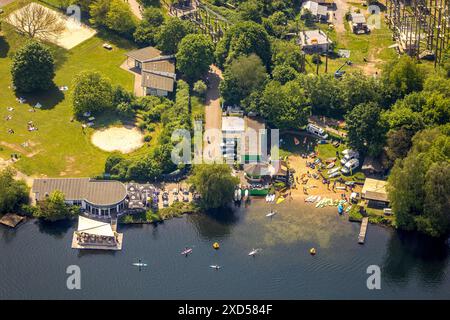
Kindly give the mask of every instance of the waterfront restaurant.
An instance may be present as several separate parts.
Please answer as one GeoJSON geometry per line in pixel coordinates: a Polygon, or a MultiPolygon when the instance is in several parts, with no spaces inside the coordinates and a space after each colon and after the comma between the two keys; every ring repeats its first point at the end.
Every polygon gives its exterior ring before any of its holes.
{"type": "Polygon", "coordinates": [[[87,213],[99,217],[109,217],[120,213],[127,208],[127,191],[125,185],[118,181],[106,180],[97,180],[89,178],[42,178],[34,180],[32,189],[36,202],[43,201],[53,192],[57,190],[63,192],[66,204],[79,206],[87,213]]]}

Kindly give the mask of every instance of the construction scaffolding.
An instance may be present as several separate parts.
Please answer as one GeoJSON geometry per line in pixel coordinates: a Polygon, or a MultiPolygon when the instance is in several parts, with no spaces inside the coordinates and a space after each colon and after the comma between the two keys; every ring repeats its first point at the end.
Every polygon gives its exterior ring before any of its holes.
{"type": "Polygon", "coordinates": [[[450,35],[450,0],[386,0],[387,13],[386,15],[387,23],[392,31],[394,40],[397,41],[399,51],[405,53],[418,59],[433,59],[436,65],[441,61],[442,55],[449,45],[450,35]]]}

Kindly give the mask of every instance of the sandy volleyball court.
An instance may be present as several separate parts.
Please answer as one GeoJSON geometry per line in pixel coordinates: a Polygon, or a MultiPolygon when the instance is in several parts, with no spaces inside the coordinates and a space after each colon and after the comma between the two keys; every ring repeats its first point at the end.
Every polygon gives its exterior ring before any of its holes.
{"type": "Polygon", "coordinates": [[[91,138],[92,143],[99,148],[108,152],[119,151],[123,153],[129,153],[141,147],[144,143],[143,136],[141,132],[135,127],[110,127],[110,128],[99,130],[94,133],[91,138]]]}
{"type": "MultiPolygon", "coordinates": [[[[59,20],[63,22],[65,27],[64,31],[56,37],[53,37],[48,40],[66,49],[71,49],[81,43],[90,38],[96,34],[95,30],[78,21],[77,18],[70,17],[55,11],[47,8],[36,3],[32,3],[15,11],[9,16],[11,24],[15,25],[19,24],[17,16],[18,18],[26,11],[28,7],[33,6],[39,7],[51,12],[57,15],[59,20]]],[[[77,15],[75,13],[74,17],[77,15]]]]}

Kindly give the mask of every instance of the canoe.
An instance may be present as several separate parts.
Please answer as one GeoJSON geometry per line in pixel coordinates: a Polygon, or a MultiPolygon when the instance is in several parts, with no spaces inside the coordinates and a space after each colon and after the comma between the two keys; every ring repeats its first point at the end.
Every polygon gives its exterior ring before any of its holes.
{"type": "Polygon", "coordinates": [[[192,248],[189,248],[181,252],[182,255],[187,255],[191,253],[192,253],[193,249],[192,251],[192,248]]]}

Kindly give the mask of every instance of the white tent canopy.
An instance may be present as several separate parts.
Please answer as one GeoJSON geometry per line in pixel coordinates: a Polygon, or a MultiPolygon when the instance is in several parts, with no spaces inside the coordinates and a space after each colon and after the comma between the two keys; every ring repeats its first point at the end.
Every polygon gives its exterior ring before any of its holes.
{"type": "Polygon", "coordinates": [[[109,223],[107,223],[86,218],[80,215],[79,217],[78,228],[78,232],[82,232],[93,235],[99,236],[114,237],[114,233],[109,223]]]}

